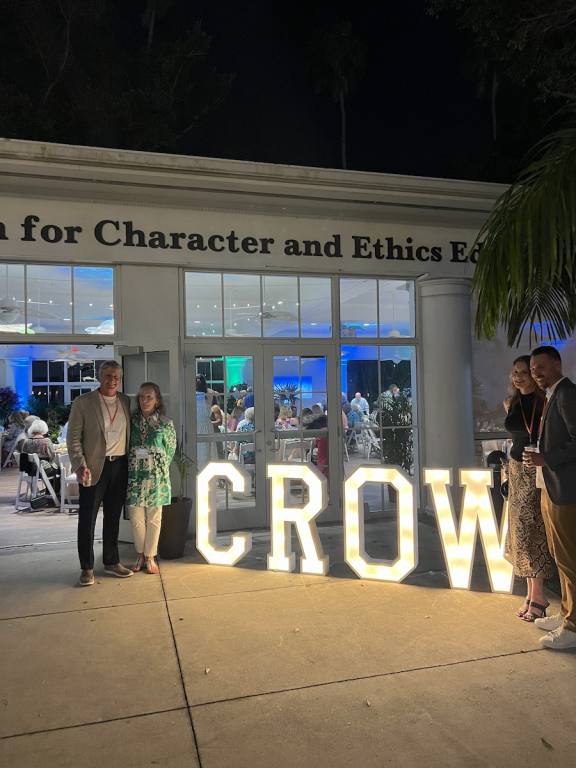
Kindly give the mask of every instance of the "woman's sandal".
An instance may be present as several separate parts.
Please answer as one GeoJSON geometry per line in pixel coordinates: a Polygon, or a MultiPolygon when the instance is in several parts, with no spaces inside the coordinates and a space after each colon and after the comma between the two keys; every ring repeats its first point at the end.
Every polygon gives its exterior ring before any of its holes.
{"type": "Polygon", "coordinates": [[[149,574],[158,574],[159,570],[158,566],[154,557],[146,557],[146,569],[149,574]]]}
{"type": "Polygon", "coordinates": [[[529,608],[530,602],[528,598],[526,598],[525,602],[522,608],[521,608],[516,612],[516,616],[522,619],[529,610],[529,608]]]}
{"type": "Polygon", "coordinates": [[[130,569],[134,572],[139,572],[142,568],[144,565],[145,559],[143,554],[138,554],[138,557],[136,562],[132,565],[130,569]]]}
{"type": "Polygon", "coordinates": [[[548,601],[546,604],[541,604],[530,600],[529,609],[523,617],[523,620],[527,622],[533,622],[537,619],[546,617],[546,608],[550,605],[548,601]],[[535,610],[539,613],[535,613],[533,609],[537,609],[535,610]]]}

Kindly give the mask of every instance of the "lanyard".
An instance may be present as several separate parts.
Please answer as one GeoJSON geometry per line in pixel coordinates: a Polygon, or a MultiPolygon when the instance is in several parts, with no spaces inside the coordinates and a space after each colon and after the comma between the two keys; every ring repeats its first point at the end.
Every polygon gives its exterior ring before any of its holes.
{"type": "Polygon", "coordinates": [[[539,424],[538,435],[539,440],[540,438],[543,427],[544,418],[549,405],[550,399],[551,398],[547,397],[546,398],[539,424]]]}
{"type": "Polygon", "coordinates": [[[113,415],[111,415],[111,411],[106,401],[100,392],[100,395],[107,411],[110,425],[111,428],[118,413],[119,405],[118,399],[116,396],[116,406],[113,415]]]}
{"type": "Polygon", "coordinates": [[[536,408],[537,403],[536,396],[534,396],[531,418],[530,423],[528,423],[521,400],[520,401],[520,408],[522,416],[523,421],[527,432],[529,436],[530,440],[532,440],[532,432],[534,424],[536,408]]]}

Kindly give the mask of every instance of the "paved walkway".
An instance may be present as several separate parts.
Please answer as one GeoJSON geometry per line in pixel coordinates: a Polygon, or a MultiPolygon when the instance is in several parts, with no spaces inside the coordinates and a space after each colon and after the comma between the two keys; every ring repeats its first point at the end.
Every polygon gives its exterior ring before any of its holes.
{"type": "MultiPolygon", "coordinates": [[[[341,534],[336,527],[321,529],[321,538],[332,564],[329,578],[266,572],[267,533],[256,534],[254,549],[240,567],[222,568],[205,565],[191,544],[184,560],[161,563],[160,577],[141,573],[122,581],[98,573],[94,588],[73,587],[78,575],[74,518],[16,517],[6,505],[0,507],[0,634],[0,765],[16,768],[101,768],[105,766],[201,766],[205,768],[292,768],[412,766],[440,767],[483,766],[574,766],[576,734],[576,654],[539,650],[537,629],[513,617],[519,597],[488,594],[481,563],[475,568],[475,592],[448,590],[433,526],[420,525],[421,563],[417,573],[402,585],[365,582],[353,577],[342,560],[341,534]],[[66,541],[70,543],[9,546],[37,541],[66,541]]],[[[391,523],[367,526],[368,548],[374,555],[389,548],[391,523]]],[[[130,560],[130,546],[122,554],[130,560]]]]}

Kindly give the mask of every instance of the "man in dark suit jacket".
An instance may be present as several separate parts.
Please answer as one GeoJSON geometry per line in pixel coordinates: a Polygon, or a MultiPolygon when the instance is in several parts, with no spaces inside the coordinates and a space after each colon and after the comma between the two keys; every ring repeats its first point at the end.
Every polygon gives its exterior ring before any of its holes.
{"type": "Polygon", "coordinates": [[[537,468],[537,484],[542,490],[541,499],[542,511],[549,547],[558,567],[561,587],[561,609],[558,614],[535,620],[536,626],[549,632],[540,639],[541,646],[559,650],[576,647],[576,385],[563,375],[561,357],[557,350],[550,346],[540,346],[532,352],[530,365],[531,373],[539,387],[546,390],[546,402],[540,426],[539,452],[526,452],[523,457],[526,463],[537,468]]]}

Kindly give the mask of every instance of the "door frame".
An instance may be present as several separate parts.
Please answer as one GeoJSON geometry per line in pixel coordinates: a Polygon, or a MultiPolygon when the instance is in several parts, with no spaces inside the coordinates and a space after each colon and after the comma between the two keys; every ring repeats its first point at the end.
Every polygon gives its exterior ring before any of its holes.
{"type": "Polygon", "coordinates": [[[341,520],[342,470],[343,433],[341,411],[341,397],[337,361],[336,347],[332,341],[299,339],[277,339],[263,342],[264,361],[264,402],[270,406],[265,408],[264,418],[265,440],[264,438],[265,463],[282,463],[277,456],[275,451],[273,410],[272,405],[274,397],[273,384],[273,358],[277,356],[291,356],[304,357],[311,356],[324,357],[326,361],[326,392],[328,408],[328,491],[328,506],[319,519],[324,520],[341,520]]]}
{"type": "MultiPolygon", "coordinates": [[[[238,529],[249,527],[254,528],[263,528],[269,524],[267,494],[257,489],[265,489],[267,484],[263,438],[264,434],[261,411],[264,400],[262,350],[250,340],[218,339],[187,340],[184,344],[183,360],[184,376],[184,418],[186,443],[196,474],[198,470],[197,456],[196,391],[196,358],[201,357],[211,358],[220,357],[252,357],[253,375],[253,389],[255,408],[255,421],[254,440],[256,457],[254,483],[257,490],[255,496],[251,498],[251,504],[236,511],[240,516],[238,523],[238,529]]],[[[224,442],[224,439],[215,434],[207,436],[203,442],[212,443],[224,442]]],[[[227,524],[226,530],[235,530],[227,524]]],[[[195,489],[192,495],[195,502],[195,489]]]]}
{"type": "MultiPolygon", "coordinates": [[[[196,454],[196,419],[195,396],[196,357],[208,357],[244,356],[253,358],[253,384],[255,413],[256,489],[266,489],[256,493],[253,528],[270,527],[270,495],[266,473],[266,463],[278,463],[278,459],[268,443],[273,443],[272,429],[273,425],[273,377],[267,373],[273,371],[272,358],[279,354],[303,356],[315,355],[326,357],[328,413],[329,465],[329,506],[319,519],[336,521],[341,519],[343,433],[341,415],[341,398],[337,348],[332,339],[324,341],[300,339],[187,339],[183,346],[185,421],[186,442],[197,471],[196,454]]],[[[239,528],[250,527],[244,522],[239,524],[239,528]]]]}

